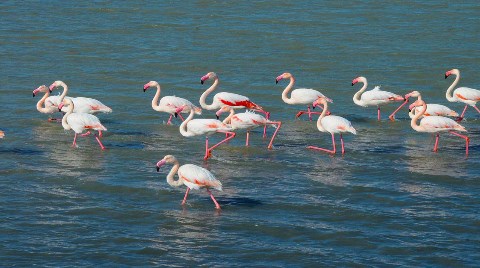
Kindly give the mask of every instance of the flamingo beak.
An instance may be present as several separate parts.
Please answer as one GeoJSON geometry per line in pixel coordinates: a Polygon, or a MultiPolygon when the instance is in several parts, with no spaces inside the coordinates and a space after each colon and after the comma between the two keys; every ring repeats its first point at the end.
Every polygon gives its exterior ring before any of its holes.
{"type": "Polygon", "coordinates": [[[178,113],[176,111],[174,114],[175,118],[178,118],[178,113]]]}
{"type": "Polygon", "coordinates": [[[202,85],[204,84],[204,80],[200,79],[202,80],[200,81],[202,85]]]}
{"type": "Polygon", "coordinates": [[[37,94],[33,93],[33,97],[37,96],[35,95],[37,94]]]}
{"type": "Polygon", "coordinates": [[[445,79],[449,78],[448,77],[447,73],[446,75],[445,73],[445,79]]]}
{"type": "Polygon", "coordinates": [[[156,169],[158,173],[160,171],[160,167],[164,165],[166,162],[163,158],[162,160],[160,160],[156,165],[156,169]]]}
{"type": "Polygon", "coordinates": [[[158,173],[160,171],[160,167],[157,166],[156,169],[158,173]]]}

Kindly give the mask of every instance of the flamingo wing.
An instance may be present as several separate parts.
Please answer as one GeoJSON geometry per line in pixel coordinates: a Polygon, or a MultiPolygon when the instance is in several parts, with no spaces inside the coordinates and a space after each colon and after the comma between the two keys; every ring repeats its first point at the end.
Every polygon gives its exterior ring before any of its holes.
{"type": "Polygon", "coordinates": [[[380,87],[377,86],[372,90],[364,92],[361,96],[362,101],[378,101],[387,102],[391,101],[392,98],[404,98],[396,94],[386,91],[380,90],[380,87]]]}
{"type": "Polygon", "coordinates": [[[193,119],[187,123],[187,131],[195,135],[211,134],[216,132],[219,131],[232,131],[231,127],[218,120],[214,119],[193,119]]]}
{"type": "Polygon", "coordinates": [[[178,174],[181,179],[183,179],[185,185],[192,189],[199,189],[202,187],[211,187],[216,189],[222,192],[222,185],[220,181],[216,179],[212,173],[206,169],[192,164],[186,164],[179,167],[178,174]]]}
{"type": "Polygon", "coordinates": [[[432,132],[447,131],[451,130],[466,131],[466,129],[462,126],[453,120],[449,118],[441,116],[428,116],[423,118],[420,122],[420,126],[424,128],[427,132],[432,132]]]}
{"type": "Polygon", "coordinates": [[[261,115],[251,112],[244,112],[246,113],[241,113],[235,114],[232,118],[231,122],[232,126],[236,129],[245,129],[257,127],[263,125],[267,122],[267,119],[261,115]]]}
{"type": "Polygon", "coordinates": [[[457,88],[454,92],[454,96],[462,100],[470,100],[475,102],[480,101],[480,90],[475,89],[466,87],[459,87],[461,88],[457,88]]]}
{"type": "Polygon", "coordinates": [[[189,113],[191,109],[192,108],[196,107],[195,105],[186,99],[174,96],[165,96],[160,100],[159,105],[163,106],[171,109],[173,111],[170,113],[174,113],[176,109],[181,107],[185,107],[182,111],[182,113],[189,113]]]}
{"type": "Polygon", "coordinates": [[[331,133],[336,133],[351,132],[352,134],[356,134],[356,130],[353,127],[350,121],[342,117],[333,115],[329,115],[331,116],[327,116],[322,119],[321,123],[324,129],[331,133]]]}
{"type": "Polygon", "coordinates": [[[221,107],[226,106],[230,106],[236,108],[245,108],[250,109],[257,108],[261,108],[256,104],[249,100],[249,98],[245,96],[233,93],[225,92],[219,92],[221,93],[217,93],[214,97],[214,100],[220,108],[221,107]]]}
{"type": "Polygon", "coordinates": [[[77,133],[81,133],[86,129],[90,129],[106,131],[107,130],[101,123],[97,117],[93,115],[85,113],[71,113],[67,118],[67,122],[73,130],[77,133]]]}
{"type": "Polygon", "coordinates": [[[301,104],[311,104],[320,97],[325,97],[323,94],[316,90],[307,88],[300,88],[293,90],[291,93],[291,99],[293,99],[296,103],[301,104]]]}
{"type": "Polygon", "coordinates": [[[71,98],[74,103],[74,113],[85,113],[94,114],[100,112],[108,113],[112,112],[112,109],[99,101],[95,99],[83,97],[77,97],[75,98],[71,98]]]}
{"type": "MultiPolygon", "coordinates": [[[[446,106],[438,104],[428,104],[427,107],[427,109],[424,115],[427,116],[458,116],[458,113],[452,110],[446,106]]],[[[415,107],[416,111],[414,112],[421,112],[422,107],[415,107]]]]}

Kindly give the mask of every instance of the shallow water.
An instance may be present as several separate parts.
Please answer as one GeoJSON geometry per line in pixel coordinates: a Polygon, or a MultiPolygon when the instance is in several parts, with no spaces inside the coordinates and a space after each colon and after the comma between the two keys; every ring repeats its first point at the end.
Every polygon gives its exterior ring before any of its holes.
{"type": "MultiPolygon", "coordinates": [[[[312,1],[258,1],[254,3],[217,2],[205,0],[188,3],[169,1],[70,3],[59,1],[25,2],[5,1],[0,4],[0,47],[1,63],[0,128],[6,132],[6,138],[0,141],[0,260],[3,266],[141,266],[333,266],[475,266],[480,256],[479,217],[480,115],[469,107],[464,125],[471,139],[469,158],[464,156],[464,141],[453,136],[441,135],[439,153],[431,152],[435,137],[411,130],[406,108],[399,114],[395,123],[386,120],[394,105],[382,108],[383,122],[376,122],[376,109],[355,106],[351,99],[358,86],[350,86],[351,80],[360,75],[368,77],[371,89],[375,84],[402,95],[414,89],[421,91],[427,102],[444,104],[459,112],[464,106],[446,101],[444,92],[454,78],[444,79],[444,72],[455,67],[462,71],[461,86],[478,87],[480,6],[474,1],[467,3],[353,1],[349,4],[312,1]],[[273,150],[265,149],[269,141],[261,139],[261,130],[253,131],[250,148],[243,147],[245,135],[242,131],[228,145],[219,147],[208,162],[202,161],[204,141],[202,137],[184,138],[178,132],[178,120],[171,126],[164,125],[169,116],[151,110],[152,91],[142,92],[143,83],[156,79],[162,86],[162,94],[182,96],[197,103],[200,95],[210,84],[200,85],[200,76],[214,70],[221,79],[220,89],[246,95],[272,112],[272,118],[283,121],[283,125],[273,150]],[[57,79],[69,84],[70,95],[96,98],[113,108],[113,114],[98,115],[108,129],[103,140],[107,150],[101,152],[93,138],[81,138],[77,150],[70,147],[74,134],[65,132],[59,124],[46,122],[48,116],[37,112],[30,92],[41,84],[49,85],[57,79]],[[359,135],[345,135],[347,154],[332,156],[304,149],[309,145],[331,147],[330,136],[317,130],[314,122],[294,119],[295,112],[304,107],[286,105],[279,97],[287,82],[274,83],[275,77],[286,71],[295,75],[298,87],[313,87],[333,99],[330,110],[352,121],[359,135]],[[205,166],[220,178],[224,186],[224,192],[213,191],[223,209],[217,212],[205,191],[193,191],[185,208],[180,206],[185,187],[174,189],[164,181],[168,168],[155,172],[155,163],[166,154],[173,154],[182,162],[205,166]]],[[[214,118],[213,112],[204,111],[202,118],[214,118]]]]}

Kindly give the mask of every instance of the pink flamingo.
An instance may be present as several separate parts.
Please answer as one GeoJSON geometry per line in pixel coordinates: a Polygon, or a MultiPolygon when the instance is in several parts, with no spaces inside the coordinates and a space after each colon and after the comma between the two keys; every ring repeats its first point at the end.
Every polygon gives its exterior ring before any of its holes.
{"type": "Polygon", "coordinates": [[[353,100],[355,104],[364,107],[372,106],[376,105],[377,107],[378,121],[382,120],[381,119],[380,114],[380,105],[387,104],[396,101],[404,101],[404,103],[399,107],[389,116],[390,120],[394,121],[394,116],[397,111],[406,104],[408,103],[408,100],[401,96],[387,91],[380,90],[380,87],[378,86],[371,90],[364,92],[368,85],[366,77],[358,77],[352,80],[352,86],[359,82],[364,84],[362,88],[353,96],[353,100]]]}
{"type": "MultiPolygon", "coordinates": [[[[75,103],[75,108],[74,113],[86,113],[90,114],[103,113],[111,113],[112,109],[99,101],[95,99],[83,97],[77,97],[73,98],[69,98],[75,103]]],[[[59,98],[59,103],[63,101],[67,94],[68,90],[68,86],[62,81],[54,81],[49,87],[51,93],[56,87],[63,87],[63,91],[59,98]]],[[[61,112],[67,112],[66,108],[61,112]]]]}
{"type": "Polygon", "coordinates": [[[94,134],[95,138],[103,151],[105,148],[98,137],[102,137],[102,132],[107,130],[100,122],[96,116],[86,113],[73,113],[74,109],[74,102],[70,99],[64,99],[62,103],[59,105],[58,109],[61,110],[64,106],[68,106],[68,110],[66,114],[62,117],[62,125],[65,130],[73,129],[75,133],[73,142],[72,147],[77,147],[76,142],[78,133],[82,136],[86,136],[90,135],[90,130],[97,130],[99,134],[94,134]],[[87,130],[87,133],[81,134],[85,130],[87,130]]]}
{"type": "MultiPolygon", "coordinates": [[[[452,110],[446,106],[438,104],[428,104],[427,109],[423,116],[442,116],[459,117],[458,113],[452,110]]],[[[404,96],[407,99],[411,97],[416,97],[421,100],[421,96],[420,92],[416,91],[413,91],[404,96]]],[[[422,108],[423,107],[414,107],[416,108],[410,110],[409,115],[410,118],[414,118],[415,114],[420,112],[422,108]]]]}
{"type": "MultiPolygon", "coordinates": [[[[249,100],[249,98],[245,96],[233,93],[225,92],[221,92],[214,95],[212,103],[211,105],[206,104],[206,100],[207,96],[217,88],[219,84],[219,79],[217,74],[213,72],[209,72],[201,78],[201,85],[207,80],[213,79],[214,81],[212,85],[200,96],[199,102],[202,108],[208,110],[216,110],[221,108],[224,106],[230,106],[235,109],[243,108],[248,109],[252,109],[265,114],[267,120],[270,116],[270,113],[263,110],[263,108],[249,100]]],[[[263,136],[265,139],[266,135],[266,127],[265,125],[263,136]]]]}
{"type": "MultiPolygon", "coordinates": [[[[43,97],[37,102],[36,106],[37,110],[41,113],[52,114],[59,111],[58,106],[61,102],[61,97],[59,96],[50,96],[51,90],[47,87],[44,84],[33,90],[33,97],[34,97],[39,93],[45,93],[43,97]]],[[[55,121],[60,119],[52,118],[47,119],[50,121],[55,121]]]]}
{"type": "Polygon", "coordinates": [[[419,132],[436,133],[436,138],[434,147],[433,151],[438,152],[439,132],[443,132],[447,131],[452,134],[459,137],[465,139],[466,143],[466,155],[468,155],[469,137],[460,134],[453,131],[459,131],[466,132],[465,128],[453,120],[449,118],[441,116],[429,116],[423,117],[419,124],[417,126],[417,121],[427,110],[427,106],[425,102],[420,98],[410,105],[410,109],[417,106],[423,106],[420,112],[415,114],[415,115],[411,120],[411,127],[415,130],[419,132]]]}
{"type": "Polygon", "coordinates": [[[235,133],[231,131],[232,128],[218,120],[214,119],[192,119],[195,112],[192,108],[189,115],[182,123],[179,128],[180,132],[183,136],[188,137],[202,135],[206,135],[205,150],[205,154],[204,158],[205,160],[209,158],[213,149],[235,137],[235,133]],[[208,135],[210,135],[218,132],[226,134],[226,138],[209,148],[208,145],[208,135]]]}
{"type": "Polygon", "coordinates": [[[215,177],[211,172],[204,168],[191,164],[186,164],[181,166],[176,158],[172,155],[167,155],[156,164],[157,172],[159,172],[161,166],[167,163],[174,165],[167,176],[167,183],[174,187],[178,187],[184,184],[187,186],[187,189],[183,200],[181,204],[185,205],[190,189],[195,189],[197,190],[204,187],[209,194],[211,198],[215,205],[215,209],[221,209],[220,206],[211,192],[209,188],[213,188],[222,191],[222,183],[218,180],[215,177]],[[178,180],[174,181],[174,175],[178,172],[178,180]]]}
{"type": "Polygon", "coordinates": [[[224,106],[216,113],[217,119],[222,112],[230,111],[230,115],[224,119],[223,123],[230,124],[233,130],[240,129],[247,129],[246,138],[246,146],[249,146],[249,135],[251,130],[257,127],[262,126],[269,125],[273,125],[276,129],[273,135],[267,148],[270,149],[273,147],[273,142],[280,128],[282,123],[278,121],[271,121],[263,116],[249,111],[242,113],[235,114],[234,108],[228,106],[224,106]]]}
{"type": "Polygon", "coordinates": [[[167,124],[171,124],[172,117],[178,114],[183,122],[183,117],[176,111],[183,107],[182,111],[184,113],[189,113],[191,109],[194,109],[196,114],[201,114],[201,109],[197,107],[189,101],[183,98],[178,97],[174,96],[166,96],[162,97],[159,102],[159,98],[161,93],[161,89],[159,83],[155,81],[150,81],[143,86],[144,93],[148,88],[152,87],[156,87],[157,91],[151,103],[153,110],[160,112],[165,112],[170,114],[167,124]]]}
{"type": "Polygon", "coordinates": [[[453,69],[446,72],[445,75],[445,79],[451,75],[457,75],[454,81],[447,90],[446,95],[447,100],[451,102],[462,102],[466,104],[464,109],[461,115],[460,114],[460,119],[463,119],[465,113],[468,106],[469,105],[476,109],[480,114],[480,109],[476,105],[477,102],[480,101],[480,90],[475,89],[466,87],[460,87],[454,90],[452,95],[452,91],[458,83],[460,79],[460,71],[457,69],[453,69]]]}
{"type": "Polygon", "coordinates": [[[307,111],[300,111],[296,114],[296,118],[300,117],[302,114],[307,113],[311,122],[312,120],[312,114],[322,114],[319,112],[312,112],[310,109],[310,105],[314,102],[320,97],[325,98],[328,102],[332,102],[332,100],[328,98],[318,91],[313,89],[305,88],[300,88],[296,89],[291,92],[291,96],[292,97],[288,98],[288,94],[293,87],[295,83],[295,79],[293,75],[289,73],[283,73],[276,78],[276,84],[283,79],[290,79],[290,81],[282,93],[282,99],[285,103],[294,105],[297,104],[304,104],[308,105],[307,107],[307,111]]]}
{"type": "Polygon", "coordinates": [[[324,109],[323,110],[317,121],[317,127],[319,131],[324,132],[328,132],[332,135],[333,150],[330,150],[313,146],[309,146],[306,148],[311,149],[318,150],[333,154],[337,153],[336,152],[336,147],[334,135],[335,133],[339,133],[341,142],[342,154],[345,154],[344,143],[342,133],[349,132],[356,135],[356,131],[351,122],[344,118],[339,116],[331,115],[326,116],[328,105],[326,99],[320,96],[313,104],[315,106],[322,103],[324,109]]]}
{"type": "Polygon", "coordinates": [[[4,138],[4,135],[5,137],[4,131],[1,131],[0,129],[0,138],[4,138]]]}

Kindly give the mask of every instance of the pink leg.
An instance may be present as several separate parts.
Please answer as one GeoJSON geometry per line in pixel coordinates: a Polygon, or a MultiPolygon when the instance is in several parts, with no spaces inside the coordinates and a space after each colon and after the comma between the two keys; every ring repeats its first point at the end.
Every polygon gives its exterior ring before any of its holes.
{"type": "MultiPolygon", "coordinates": [[[[267,136],[266,132],[267,126],[266,124],[264,127],[263,136],[263,138],[266,138],[267,136]]],[[[270,119],[270,113],[268,112],[266,112],[266,118],[267,120],[270,119]]]]}
{"type": "Polygon", "coordinates": [[[310,111],[310,106],[307,106],[308,116],[309,116],[309,120],[312,121],[311,110],[310,111]]]}
{"type": "Polygon", "coordinates": [[[205,153],[204,160],[209,159],[207,158],[211,155],[210,154],[208,147],[208,136],[206,137],[205,148],[205,153]]]}
{"type": "Polygon", "coordinates": [[[81,134],[82,137],[88,136],[92,133],[89,131],[85,132],[87,133],[81,134]]]}
{"type": "Polygon", "coordinates": [[[380,110],[380,106],[379,108],[378,106],[377,111],[378,117],[377,115],[378,121],[381,121],[380,110]]]}
{"type": "Polygon", "coordinates": [[[181,204],[181,205],[185,205],[187,199],[190,189],[188,186],[183,200],[181,204]]]}
{"type": "Polygon", "coordinates": [[[184,119],[180,113],[178,113],[178,115],[183,122],[184,120],[184,119]]]}
{"type": "Polygon", "coordinates": [[[433,151],[436,152],[438,151],[439,137],[439,133],[437,133],[436,136],[436,138],[433,151]]]}
{"type": "Polygon", "coordinates": [[[282,122],[270,122],[270,124],[276,124],[277,126],[277,127],[275,131],[267,148],[270,149],[272,149],[273,145],[273,142],[278,132],[281,127],[282,122]]]}
{"type": "Polygon", "coordinates": [[[98,136],[96,134],[95,137],[102,150],[106,149],[105,148],[101,142],[98,136]]]}
{"type": "Polygon", "coordinates": [[[464,117],[464,115],[468,107],[468,105],[465,105],[465,107],[460,117],[461,118],[463,119],[464,117]]]}
{"type": "Polygon", "coordinates": [[[478,111],[476,112],[480,113],[480,109],[478,107],[474,106],[473,107],[478,111]]]}
{"type": "Polygon", "coordinates": [[[344,145],[343,137],[341,133],[340,135],[341,144],[342,152],[342,156],[345,152],[344,145]]]}
{"type": "Polygon", "coordinates": [[[306,148],[311,149],[318,150],[333,154],[337,153],[336,152],[336,147],[335,142],[334,135],[335,134],[331,133],[333,146],[333,150],[330,150],[323,148],[313,146],[309,146],[306,148]]]}
{"type": "Polygon", "coordinates": [[[468,157],[469,147],[469,137],[465,135],[462,135],[453,131],[449,131],[450,133],[454,135],[462,138],[465,139],[466,143],[466,154],[468,157]]]}
{"type": "Polygon", "coordinates": [[[73,142],[72,147],[77,147],[76,142],[77,137],[77,133],[76,132],[74,138],[73,142]]]}
{"type": "Polygon", "coordinates": [[[103,134],[101,130],[98,130],[99,137],[103,137],[103,134]]]}
{"type": "Polygon", "coordinates": [[[246,142],[245,146],[249,146],[249,139],[250,131],[247,130],[246,137],[246,142]]]}
{"type": "Polygon", "coordinates": [[[221,209],[218,203],[211,192],[207,187],[206,189],[208,193],[209,193],[211,198],[215,205],[216,210],[217,209],[221,209]]]}
{"type": "Polygon", "coordinates": [[[174,115],[170,115],[170,116],[167,122],[167,125],[171,124],[171,120],[173,116],[174,115]]]}
{"type": "Polygon", "coordinates": [[[208,148],[208,152],[210,153],[213,149],[226,142],[235,137],[236,133],[232,132],[226,132],[224,133],[229,134],[229,137],[228,137],[216,144],[210,148],[208,148]]]}
{"type": "MultiPolygon", "coordinates": [[[[296,118],[297,118],[306,113],[309,114],[310,121],[312,120],[311,117],[312,114],[316,114],[320,115],[322,113],[320,112],[314,112],[310,110],[310,106],[308,106],[307,109],[307,111],[300,111],[296,114],[296,118]]],[[[323,111],[323,107],[321,105],[317,105],[317,107],[320,107],[323,111]]],[[[327,111],[327,115],[330,115],[331,114],[330,111],[327,111]]]]}
{"type": "Polygon", "coordinates": [[[405,105],[407,104],[409,100],[408,99],[408,98],[395,110],[389,117],[391,121],[395,121],[395,117],[394,117],[397,112],[405,105]]]}

